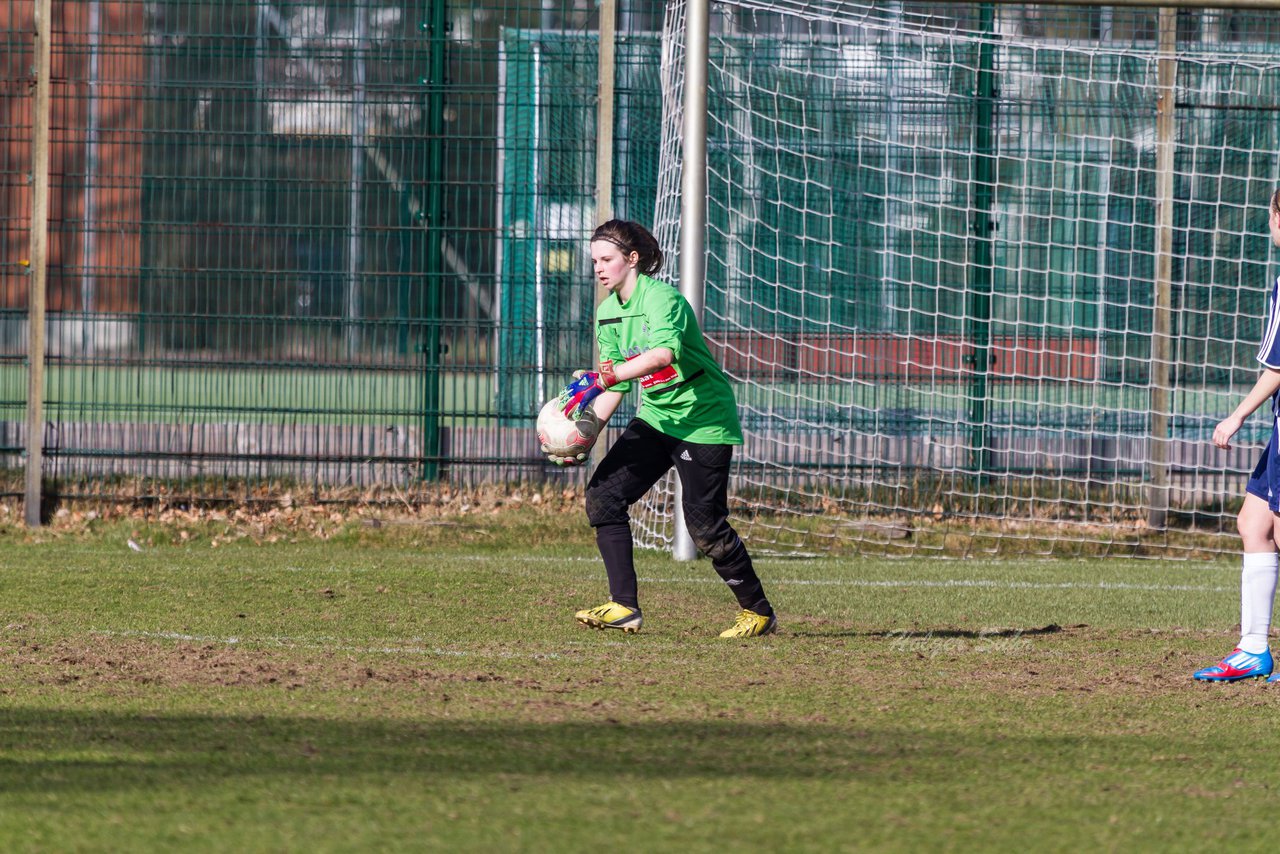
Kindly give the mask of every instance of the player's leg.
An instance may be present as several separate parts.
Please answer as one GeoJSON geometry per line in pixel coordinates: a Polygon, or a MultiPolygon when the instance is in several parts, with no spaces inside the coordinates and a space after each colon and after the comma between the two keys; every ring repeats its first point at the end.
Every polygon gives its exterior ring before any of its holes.
{"type": "Polygon", "coordinates": [[[1239,648],[1252,654],[1262,654],[1269,649],[1268,639],[1274,599],[1280,567],[1280,558],[1276,549],[1276,534],[1277,516],[1268,504],[1255,495],[1248,494],[1237,521],[1243,545],[1241,591],[1241,637],[1239,648]]]}
{"type": "Polygon", "coordinates": [[[575,616],[582,623],[599,628],[619,628],[629,631],[639,630],[641,620],[628,509],[646,493],[671,467],[668,438],[642,422],[634,419],[614,443],[591,477],[586,492],[586,514],[596,533],[597,544],[607,573],[610,591],[610,601],[598,607],[578,612],[575,616]]]}
{"type": "Polygon", "coordinates": [[[1280,566],[1276,545],[1277,516],[1272,508],[1274,490],[1269,475],[1277,468],[1272,440],[1264,451],[1246,487],[1246,497],[1237,518],[1237,527],[1242,543],[1241,610],[1241,638],[1235,650],[1221,661],[1196,672],[1193,677],[1202,681],[1234,681],[1271,675],[1273,668],[1273,660],[1267,644],[1274,598],[1280,566]]]}
{"type": "Polygon", "coordinates": [[[746,637],[768,634],[776,629],[776,617],[756,573],[748,550],[728,520],[727,492],[732,450],[731,445],[710,445],[681,442],[675,450],[674,461],[681,479],[684,517],[690,536],[698,548],[711,559],[713,567],[734,593],[742,610],[734,626],[722,633],[721,637],[746,637]]]}
{"type": "MultiPolygon", "coordinates": [[[[1270,658],[1269,635],[1278,578],[1280,580],[1280,531],[1280,421],[1273,423],[1273,430],[1266,450],[1267,468],[1267,508],[1270,512],[1268,518],[1249,519],[1253,540],[1245,540],[1244,521],[1240,522],[1242,541],[1244,545],[1244,568],[1242,572],[1242,650],[1263,649],[1270,658]]],[[[1259,517],[1267,517],[1259,508],[1252,512],[1259,517]]],[[[1280,678],[1273,671],[1271,681],[1280,678]]]]}
{"type": "MultiPolygon", "coordinates": [[[[1277,552],[1277,546],[1280,542],[1280,515],[1269,505],[1271,526],[1269,550],[1266,543],[1260,543],[1257,552],[1246,549],[1242,574],[1242,591],[1241,648],[1247,651],[1261,649],[1270,657],[1269,637],[1277,585],[1280,575],[1280,556],[1277,552]]],[[[1280,681],[1280,673],[1273,672],[1268,682],[1280,681]]]]}

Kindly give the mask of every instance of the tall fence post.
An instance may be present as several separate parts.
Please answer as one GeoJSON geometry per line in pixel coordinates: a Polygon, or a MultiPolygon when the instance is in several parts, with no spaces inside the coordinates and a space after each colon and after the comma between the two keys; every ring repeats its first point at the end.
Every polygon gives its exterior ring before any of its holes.
{"type": "Polygon", "coordinates": [[[614,142],[613,132],[616,61],[616,0],[600,0],[598,38],[598,84],[596,159],[596,225],[612,219],[613,146],[614,142]]]}
{"type": "MultiPolygon", "coordinates": [[[[598,84],[596,159],[596,226],[613,218],[612,186],[613,180],[614,115],[616,63],[616,0],[600,0],[598,34],[598,84]]],[[[589,322],[594,366],[600,362],[598,341],[595,334],[594,311],[589,322]]],[[[598,441],[592,448],[590,463],[594,468],[603,458],[606,448],[598,441]]],[[[595,297],[592,308],[608,296],[608,291],[597,282],[593,292],[595,297]]]]}
{"type": "Polygon", "coordinates": [[[363,304],[363,239],[364,221],[363,212],[365,185],[365,159],[368,154],[367,95],[366,82],[369,47],[368,24],[369,12],[365,0],[354,0],[354,26],[352,56],[352,87],[349,165],[347,257],[347,272],[344,296],[344,315],[345,337],[348,358],[353,361],[359,361],[364,341],[362,324],[363,304]]]}
{"type": "Polygon", "coordinates": [[[972,161],[974,178],[970,230],[972,257],[969,274],[967,308],[967,335],[970,351],[965,357],[970,371],[969,407],[970,447],[970,468],[977,485],[985,483],[989,471],[988,424],[987,400],[990,365],[990,334],[994,257],[993,244],[995,225],[992,215],[994,199],[995,169],[994,123],[997,92],[994,63],[995,14],[993,5],[985,4],[980,7],[979,28],[982,34],[979,50],[974,107],[975,118],[972,161]]]}
{"type": "Polygon", "coordinates": [[[33,115],[32,156],[32,200],[30,230],[28,329],[28,377],[26,423],[26,457],[24,507],[26,525],[39,528],[41,522],[44,421],[43,405],[46,350],[45,306],[48,254],[48,223],[52,24],[51,15],[51,0],[37,0],[35,11],[36,88],[33,115]]]}
{"type": "Polygon", "coordinates": [[[429,20],[426,25],[430,47],[426,100],[426,183],[424,205],[426,239],[423,278],[423,351],[425,359],[421,456],[423,461],[422,478],[435,481],[440,475],[441,433],[440,388],[442,363],[443,243],[444,120],[448,38],[447,29],[447,0],[431,0],[429,20]]]}
{"type": "Polygon", "coordinates": [[[1148,504],[1148,527],[1161,530],[1166,527],[1169,506],[1170,452],[1169,430],[1171,409],[1172,341],[1172,240],[1173,236],[1175,109],[1177,9],[1164,7],[1159,10],[1158,41],[1158,83],[1156,128],[1155,221],[1155,272],[1150,374],[1150,413],[1148,504]]]}

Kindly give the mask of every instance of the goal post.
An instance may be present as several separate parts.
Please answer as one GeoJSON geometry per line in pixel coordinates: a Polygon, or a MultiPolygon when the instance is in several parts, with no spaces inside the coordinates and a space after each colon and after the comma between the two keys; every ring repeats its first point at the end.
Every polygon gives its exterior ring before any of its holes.
{"type": "MultiPolygon", "coordinates": [[[[1195,553],[1235,549],[1232,508],[1270,424],[1250,420],[1232,453],[1208,448],[1208,435],[1251,384],[1271,265],[1265,203],[1280,180],[1280,26],[1266,13],[1280,2],[1093,4],[850,3],[837,0],[738,0],[709,3],[703,108],[689,100],[687,40],[698,0],[669,3],[663,37],[664,113],[656,224],[682,291],[703,287],[703,331],[737,387],[747,440],[736,459],[731,494],[735,523],[757,551],[820,553],[851,548],[882,553],[1195,553]],[[689,198],[690,107],[704,117],[705,190],[689,198]],[[698,250],[705,275],[686,256],[698,250]]],[[[674,477],[636,514],[637,540],[668,548],[676,537],[674,477]]]]}
{"type": "MultiPolygon", "coordinates": [[[[707,84],[710,0],[689,0],[684,27],[685,60],[682,102],[685,108],[681,117],[681,163],[679,261],[679,287],[700,324],[704,322],[706,227],[707,84]]],[[[683,515],[683,488],[677,473],[674,483],[672,553],[676,560],[695,560],[697,552],[683,515]]]]}

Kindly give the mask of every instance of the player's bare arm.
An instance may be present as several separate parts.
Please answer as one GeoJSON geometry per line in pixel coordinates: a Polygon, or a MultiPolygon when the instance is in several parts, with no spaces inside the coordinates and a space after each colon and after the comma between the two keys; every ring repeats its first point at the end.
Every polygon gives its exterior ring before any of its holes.
{"type": "Polygon", "coordinates": [[[1219,448],[1230,449],[1230,439],[1239,431],[1245,419],[1271,398],[1280,387],[1280,369],[1266,368],[1260,375],[1253,388],[1230,415],[1216,426],[1212,438],[1213,444],[1219,448]]]}

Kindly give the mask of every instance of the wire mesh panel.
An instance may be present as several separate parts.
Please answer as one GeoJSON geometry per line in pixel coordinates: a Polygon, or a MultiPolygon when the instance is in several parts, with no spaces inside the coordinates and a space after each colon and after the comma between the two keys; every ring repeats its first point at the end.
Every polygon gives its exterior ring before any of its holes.
{"type": "MultiPolygon", "coordinates": [[[[948,540],[1004,549],[1040,522],[1067,532],[1029,550],[1179,542],[1140,532],[1153,472],[1166,471],[1176,524],[1205,525],[1229,541],[1229,506],[1266,428],[1251,422],[1233,455],[1206,451],[1206,433],[1252,380],[1269,260],[1264,201],[1280,179],[1280,26],[1275,12],[1188,10],[1176,15],[1170,287],[1172,355],[1159,355],[1157,129],[1161,35],[1155,10],[1058,6],[749,2],[713,5],[706,334],[735,381],[749,437],[734,484],[744,529],[760,547],[810,551],[849,541],[898,553],[945,547],[948,540]],[[937,525],[911,527],[921,511],[937,525]]],[[[593,4],[224,0],[83,0],[55,4],[45,472],[63,495],[271,498],[299,489],[410,495],[425,483],[567,478],[540,459],[530,430],[539,402],[590,360],[594,291],[586,239],[596,222],[597,13],[593,4]]],[[[676,277],[682,5],[647,2],[619,4],[614,128],[612,212],[656,227],[676,277]]],[[[0,455],[16,470],[23,445],[32,117],[30,4],[2,3],[0,207],[0,455]]],[[[667,493],[639,521],[652,545],[668,537],[667,493]]]]}
{"type": "MultiPolygon", "coordinates": [[[[520,418],[565,386],[574,370],[591,366],[594,342],[592,328],[596,297],[588,240],[600,217],[595,202],[595,134],[598,43],[595,34],[536,30],[507,30],[504,34],[501,89],[504,156],[500,187],[503,235],[501,313],[498,362],[504,366],[499,378],[499,404],[503,412],[520,418]],[[523,363],[532,370],[508,370],[523,363]]],[[[615,120],[620,142],[618,188],[612,214],[651,223],[656,190],[656,155],[661,116],[657,70],[660,64],[660,44],[656,34],[639,34],[623,40],[618,49],[617,83],[624,95],[615,120]]]]}
{"type": "Polygon", "coordinates": [[[345,483],[403,479],[403,472],[425,465],[438,412],[427,412],[423,376],[439,369],[439,354],[420,351],[442,319],[429,311],[441,278],[425,278],[426,233],[411,213],[411,197],[426,175],[422,99],[434,41],[420,31],[421,9],[366,4],[208,3],[89,0],[56,5],[52,173],[47,455],[49,471],[64,494],[126,494],[184,481],[195,492],[270,477],[345,483]]]}
{"type": "MultiPolygon", "coordinates": [[[[1267,201],[1280,180],[1280,57],[1275,14],[1196,10],[1179,14],[1163,45],[1156,9],[770,2],[713,3],[708,98],[707,334],[737,382],[749,439],[736,469],[737,510],[759,548],[819,551],[850,542],[895,554],[960,549],[1089,552],[1179,546],[1177,533],[1147,531],[1153,483],[1163,483],[1175,509],[1173,528],[1204,524],[1235,548],[1230,508],[1271,425],[1259,417],[1232,453],[1206,453],[1210,430],[1252,383],[1268,278],[1267,201]],[[1158,272],[1157,115],[1172,108],[1172,272],[1162,284],[1158,272]],[[1159,288],[1170,291],[1173,356],[1155,349],[1159,288]],[[1162,62],[1177,73],[1169,94],[1160,89],[1162,62]]],[[[669,74],[658,221],[664,244],[677,247],[684,6],[668,7],[669,74]]],[[[669,539],[669,490],[642,521],[650,544],[669,539]]]]}
{"type": "MultiPolygon", "coordinates": [[[[24,446],[22,425],[25,419],[27,392],[24,364],[27,347],[26,296],[31,275],[30,258],[31,177],[30,144],[34,131],[33,114],[33,69],[36,60],[30,9],[16,9],[0,5],[0,14],[10,17],[10,25],[0,28],[0,166],[0,239],[3,243],[3,255],[0,259],[0,458],[5,468],[15,469],[22,463],[19,454],[24,446]]],[[[6,492],[17,492],[19,477],[3,485],[6,492]]]]}
{"type": "MultiPolygon", "coordinates": [[[[271,498],[298,488],[412,491],[425,482],[539,479],[551,468],[538,455],[531,428],[541,388],[512,396],[509,384],[540,376],[544,385],[589,362],[592,282],[581,268],[582,240],[594,225],[595,9],[574,4],[228,0],[84,0],[55,4],[46,472],[62,495],[130,496],[152,494],[271,498]],[[521,35],[540,60],[518,80],[504,78],[504,53],[521,35]],[[549,315],[529,319],[509,309],[543,291],[556,294],[549,315]],[[550,330],[538,354],[510,346],[535,335],[535,328],[550,330]],[[527,230],[538,257],[527,272],[518,260],[527,230]],[[502,205],[522,196],[531,210],[525,223],[502,205]]],[[[26,292],[31,128],[30,4],[0,4],[4,27],[3,228],[6,250],[0,325],[0,455],[22,448],[26,292]]],[[[646,64],[656,50],[658,15],[627,10],[632,24],[649,27],[646,64]]],[[[641,95],[657,128],[658,83],[650,72],[641,95]]],[[[619,63],[622,101],[627,102],[626,49],[619,63]]],[[[652,144],[634,158],[655,168],[652,144]]],[[[653,191],[631,193],[652,211],[653,191]]],[[[641,133],[619,144],[635,148],[641,133]]]]}

